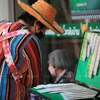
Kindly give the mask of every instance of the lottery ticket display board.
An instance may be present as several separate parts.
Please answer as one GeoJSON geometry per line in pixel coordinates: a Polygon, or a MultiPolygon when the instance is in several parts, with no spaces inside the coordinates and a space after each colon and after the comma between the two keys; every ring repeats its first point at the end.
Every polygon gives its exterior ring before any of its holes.
{"type": "Polygon", "coordinates": [[[93,32],[87,31],[84,33],[83,42],[82,40],[82,45],[79,58],[77,68],[76,67],[75,80],[76,80],[87,85],[87,86],[91,86],[90,87],[100,91],[100,33],[96,32],[93,32]]]}

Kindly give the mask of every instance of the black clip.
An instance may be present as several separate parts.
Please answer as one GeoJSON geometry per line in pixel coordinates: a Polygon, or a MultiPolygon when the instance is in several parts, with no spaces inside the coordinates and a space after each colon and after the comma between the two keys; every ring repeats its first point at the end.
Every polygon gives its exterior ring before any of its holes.
{"type": "Polygon", "coordinates": [[[99,95],[100,95],[100,91],[94,96],[93,100],[97,100],[99,95]]]}

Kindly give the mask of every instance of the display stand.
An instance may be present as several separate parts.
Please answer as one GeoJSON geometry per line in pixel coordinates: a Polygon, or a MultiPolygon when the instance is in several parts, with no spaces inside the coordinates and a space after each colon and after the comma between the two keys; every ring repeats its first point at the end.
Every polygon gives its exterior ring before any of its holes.
{"type": "Polygon", "coordinates": [[[80,55],[78,63],[76,70],[75,79],[76,80],[82,84],[83,84],[88,87],[97,91],[99,92],[94,96],[95,97],[91,100],[100,100],[100,96],[99,98],[100,92],[100,61],[99,63],[100,59],[100,55],[99,53],[100,49],[99,51],[100,47],[100,33],[95,31],[87,31],[84,33],[83,42],[82,40],[82,45],[80,53],[80,55]]]}
{"type": "Polygon", "coordinates": [[[100,62],[99,64],[100,56],[100,33],[98,32],[90,31],[86,31],[84,35],[84,36],[81,49],[80,54],[79,60],[78,63],[76,70],[75,76],[75,80],[76,80],[90,87],[99,91],[100,91],[100,62]]]}

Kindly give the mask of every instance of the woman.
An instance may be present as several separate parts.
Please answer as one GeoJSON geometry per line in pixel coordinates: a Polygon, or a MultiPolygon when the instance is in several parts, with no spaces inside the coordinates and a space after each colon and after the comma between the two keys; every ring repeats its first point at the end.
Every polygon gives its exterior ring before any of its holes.
{"type": "Polygon", "coordinates": [[[50,29],[56,33],[64,33],[64,31],[54,20],[55,14],[56,16],[56,11],[54,7],[53,7],[49,4],[43,0],[38,0],[34,3],[29,5],[21,0],[17,0],[22,9],[26,11],[17,18],[20,19],[16,22],[9,22],[5,21],[0,23],[0,100],[27,100],[26,98],[26,94],[27,88],[32,88],[30,87],[36,86],[40,83],[41,75],[41,51],[41,47],[39,39],[40,38],[43,36],[44,36],[46,30],[49,29],[50,29]]]}
{"type": "Polygon", "coordinates": [[[54,83],[61,83],[70,82],[74,82],[74,72],[75,62],[72,57],[71,55],[67,50],[63,49],[64,50],[54,50],[54,51],[50,53],[48,57],[49,61],[48,60],[49,65],[48,69],[52,76],[57,78],[55,80],[54,83]]]}

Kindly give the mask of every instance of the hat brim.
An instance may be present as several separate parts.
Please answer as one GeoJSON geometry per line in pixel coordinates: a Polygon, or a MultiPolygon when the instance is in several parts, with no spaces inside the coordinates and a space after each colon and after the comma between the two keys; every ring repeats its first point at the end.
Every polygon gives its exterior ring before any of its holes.
{"type": "Polygon", "coordinates": [[[23,2],[21,1],[23,0],[18,0],[18,4],[20,5],[22,9],[26,11],[33,16],[43,24],[48,28],[52,30],[53,32],[58,33],[62,33],[63,35],[64,31],[54,20],[53,23],[51,23],[44,18],[36,9],[27,4],[23,2]]]}

